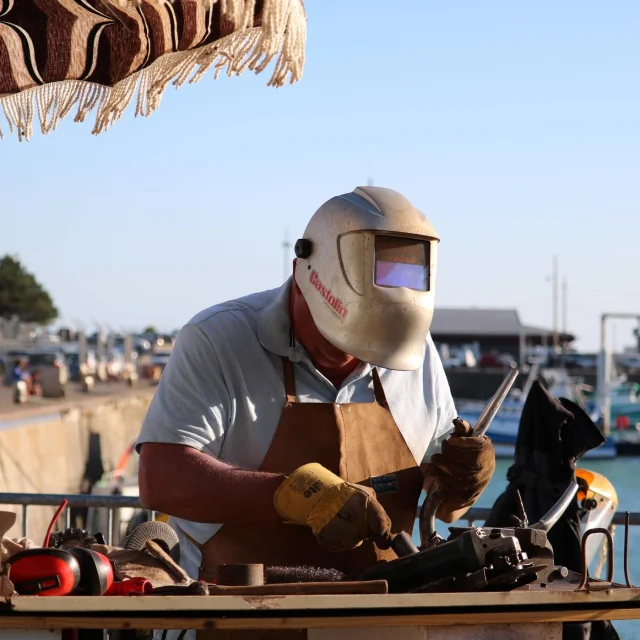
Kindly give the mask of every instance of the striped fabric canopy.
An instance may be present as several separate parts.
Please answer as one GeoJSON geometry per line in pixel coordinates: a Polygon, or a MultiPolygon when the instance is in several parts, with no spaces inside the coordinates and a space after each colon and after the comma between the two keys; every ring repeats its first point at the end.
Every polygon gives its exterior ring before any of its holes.
{"type": "Polygon", "coordinates": [[[225,67],[229,75],[238,75],[247,69],[260,73],[275,59],[275,66],[268,85],[277,87],[301,79],[304,63],[306,35],[306,17],[303,0],[0,0],[0,103],[12,132],[21,140],[31,137],[36,113],[43,134],[54,130],[59,120],[75,109],[75,122],[83,122],[91,111],[97,112],[93,134],[100,134],[119,118],[135,97],[135,114],[147,116],[158,107],[163,93],[171,81],[177,88],[187,81],[196,82],[213,66],[217,76],[225,67]]]}

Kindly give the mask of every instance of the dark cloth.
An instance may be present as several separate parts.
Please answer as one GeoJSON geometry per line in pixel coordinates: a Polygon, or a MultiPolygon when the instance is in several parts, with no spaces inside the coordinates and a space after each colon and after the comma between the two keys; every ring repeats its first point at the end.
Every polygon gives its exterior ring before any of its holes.
{"type": "MultiPolygon", "coordinates": [[[[515,450],[515,459],[507,474],[508,486],[495,502],[484,526],[507,527],[514,525],[513,516],[520,516],[516,492],[521,495],[530,525],[540,519],[556,502],[571,482],[575,480],[576,463],[585,453],[602,445],[606,440],[596,425],[580,407],[568,399],[552,397],[540,382],[536,381],[526,399],[521,416],[515,450]]],[[[578,501],[574,500],[561,518],[548,534],[548,538],[554,550],[555,563],[577,572],[582,571],[580,510],[578,501]]],[[[612,640],[619,637],[610,623],[590,623],[566,624],[563,635],[564,640],[583,638],[594,640],[612,640]]]]}

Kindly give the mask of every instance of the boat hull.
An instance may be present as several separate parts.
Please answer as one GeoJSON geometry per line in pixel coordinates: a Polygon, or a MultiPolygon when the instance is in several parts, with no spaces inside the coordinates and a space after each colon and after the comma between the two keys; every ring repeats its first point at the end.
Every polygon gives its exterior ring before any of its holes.
{"type": "MultiPolygon", "coordinates": [[[[502,410],[493,420],[488,430],[487,434],[492,440],[497,458],[513,458],[514,454],[518,431],[519,427],[520,415],[515,412],[513,414],[501,415],[502,410]]],[[[616,457],[618,453],[616,442],[612,437],[608,437],[603,445],[586,453],[583,459],[611,459],[616,457]]],[[[472,424],[476,422],[479,417],[479,413],[473,412],[460,412],[460,417],[472,424]]]]}

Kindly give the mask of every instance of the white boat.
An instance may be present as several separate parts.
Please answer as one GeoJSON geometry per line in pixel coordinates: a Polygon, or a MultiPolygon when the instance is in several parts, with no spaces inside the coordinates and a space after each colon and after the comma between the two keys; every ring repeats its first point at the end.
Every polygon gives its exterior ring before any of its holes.
{"type": "MultiPolygon", "coordinates": [[[[514,454],[520,421],[526,398],[539,373],[539,363],[534,363],[530,369],[528,377],[522,391],[514,389],[504,402],[490,425],[487,434],[492,440],[497,457],[504,458],[512,458],[514,454]]],[[[569,377],[564,370],[548,370],[543,374],[549,383],[549,391],[553,397],[564,397],[575,402],[584,409],[595,422],[597,416],[585,403],[583,394],[584,386],[569,377]]],[[[486,405],[486,402],[471,400],[457,400],[456,405],[459,416],[472,424],[476,423],[486,405]]],[[[583,459],[608,459],[615,458],[617,454],[616,442],[614,438],[608,437],[603,445],[586,453],[583,459]]]]}

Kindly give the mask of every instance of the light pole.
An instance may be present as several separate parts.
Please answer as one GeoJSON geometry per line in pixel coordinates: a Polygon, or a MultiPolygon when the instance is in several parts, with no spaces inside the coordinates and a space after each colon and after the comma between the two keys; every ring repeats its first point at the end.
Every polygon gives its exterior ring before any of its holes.
{"type": "Polygon", "coordinates": [[[552,275],[545,278],[547,282],[552,281],[552,307],[553,329],[553,344],[554,352],[557,353],[559,345],[558,324],[558,263],[557,256],[553,255],[553,268],[552,275]]]}

